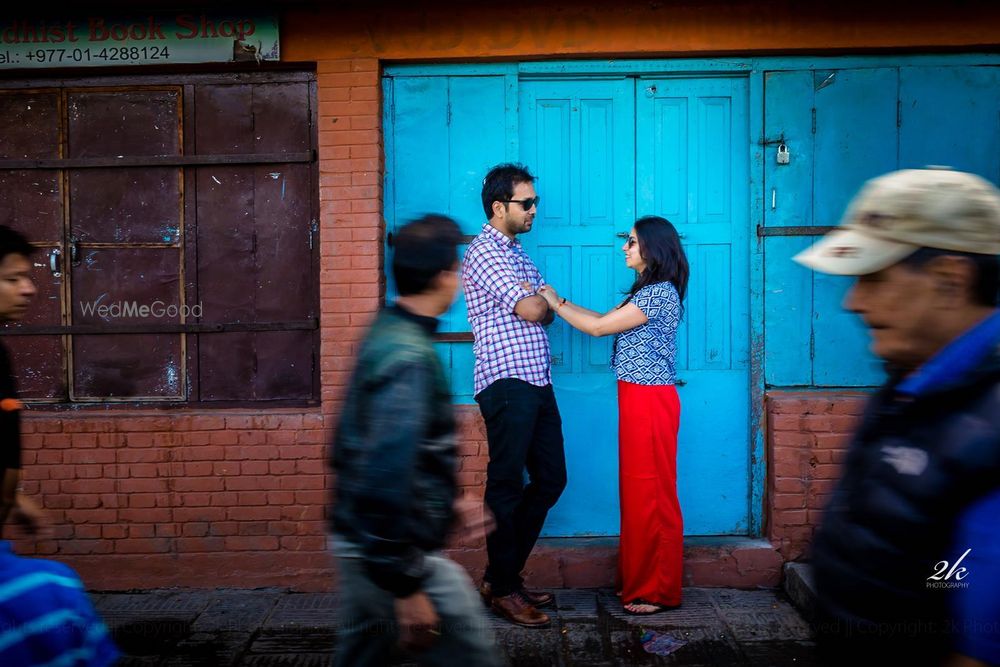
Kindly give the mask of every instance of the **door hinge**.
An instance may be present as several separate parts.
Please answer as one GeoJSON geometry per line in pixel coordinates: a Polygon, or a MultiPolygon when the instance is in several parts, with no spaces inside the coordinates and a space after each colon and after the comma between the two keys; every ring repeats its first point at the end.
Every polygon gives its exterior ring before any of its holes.
{"type": "Polygon", "coordinates": [[[817,112],[815,106],[811,110],[811,131],[815,136],[817,129],[817,112]]]}

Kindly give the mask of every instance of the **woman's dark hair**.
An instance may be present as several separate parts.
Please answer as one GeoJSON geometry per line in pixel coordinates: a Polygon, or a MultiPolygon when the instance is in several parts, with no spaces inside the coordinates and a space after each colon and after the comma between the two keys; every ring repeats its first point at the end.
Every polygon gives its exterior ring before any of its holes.
{"type": "Polygon", "coordinates": [[[457,247],[462,240],[460,228],[454,220],[444,215],[428,214],[403,226],[392,238],[394,252],[392,260],[392,270],[399,296],[419,294],[428,290],[434,278],[441,272],[454,269],[458,261],[457,247]]]}
{"type": "Polygon", "coordinates": [[[902,260],[900,264],[915,269],[920,269],[933,259],[943,256],[957,256],[969,261],[975,269],[976,276],[972,286],[972,296],[974,304],[983,306],[994,307],[998,305],[998,288],[1000,288],[1000,261],[996,255],[962,252],[936,248],[922,247],[902,260]]]}
{"type": "Polygon", "coordinates": [[[634,227],[641,255],[647,267],[638,275],[622,305],[632,299],[636,292],[645,286],[667,281],[672,282],[682,303],[686,293],[689,274],[689,266],[676,229],[667,219],[656,216],[644,216],[635,222],[634,227]]]}

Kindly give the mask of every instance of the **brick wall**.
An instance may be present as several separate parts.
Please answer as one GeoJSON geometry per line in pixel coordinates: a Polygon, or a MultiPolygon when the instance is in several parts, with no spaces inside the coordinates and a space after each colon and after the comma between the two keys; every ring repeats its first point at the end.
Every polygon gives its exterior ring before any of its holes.
{"type": "Polygon", "coordinates": [[[865,404],[866,396],[860,393],[770,392],[766,398],[768,463],[768,482],[765,506],[767,514],[767,536],[786,560],[797,560],[806,555],[809,542],[838,476],[849,439],[865,404]]]}
{"type": "Polygon", "coordinates": [[[19,540],[18,552],[57,558],[74,566],[92,589],[120,589],[156,586],[292,586],[315,589],[329,584],[329,558],[324,549],[325,510],[330,479],[326,464],[327,426],[322,415],[281,412],[224,411],[199,416],[175,412],[29,415],[24,421],[24,491],[42,503],[53,530],[51,539],[19,540]]]}

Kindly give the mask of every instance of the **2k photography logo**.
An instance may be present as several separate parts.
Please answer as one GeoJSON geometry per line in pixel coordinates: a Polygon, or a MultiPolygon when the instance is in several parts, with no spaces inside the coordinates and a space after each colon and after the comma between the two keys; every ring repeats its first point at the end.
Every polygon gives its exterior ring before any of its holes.
{"type": "Polygon", "coordinates": [[[970,547],[957,559],[953,565],[946,560],[939,561],[934,567],[934,573],[928,577],[926,586],[929,588],[967,588],[969,584],[963,580],[968,576],[969,572],[967,568],[960,565],[971,551],[970,547]]]}

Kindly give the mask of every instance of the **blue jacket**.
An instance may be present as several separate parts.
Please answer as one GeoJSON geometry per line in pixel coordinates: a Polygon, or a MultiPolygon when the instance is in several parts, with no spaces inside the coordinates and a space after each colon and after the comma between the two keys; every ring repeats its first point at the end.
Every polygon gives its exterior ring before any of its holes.
{"type": "Polygon", "coordinates": [[[872,398],[848,452],[841,479],[826,509],[812,549],[819,607],[818,635],[837,638],[833,643],[866,643],[869,658],[873,647],[880,647],[901,665],[912,655],[918,664],[931,664],[953,650],[990,662],[1000,662],[1000,590],[995,589],[1000,573],[1000,560],[987,556],[1000,548],[1000,530],[980,524],[985,520],[996,521],[982,508],[996,506],[1000,480],[1000,315],[994,315],[959,337],[907,379],[893,378],[872,398]]]}
{"type": "Polygon", "coordinates": [[[114,664],[119,655],[103,623],[94,610],[80,580],[70,568],[58,562],[41,559],[19,557],[13,554],[9,542],[0,541],[0,665],[7,667],[28,667],[56,665],[60,667],[103,667],[114,664]]]}

